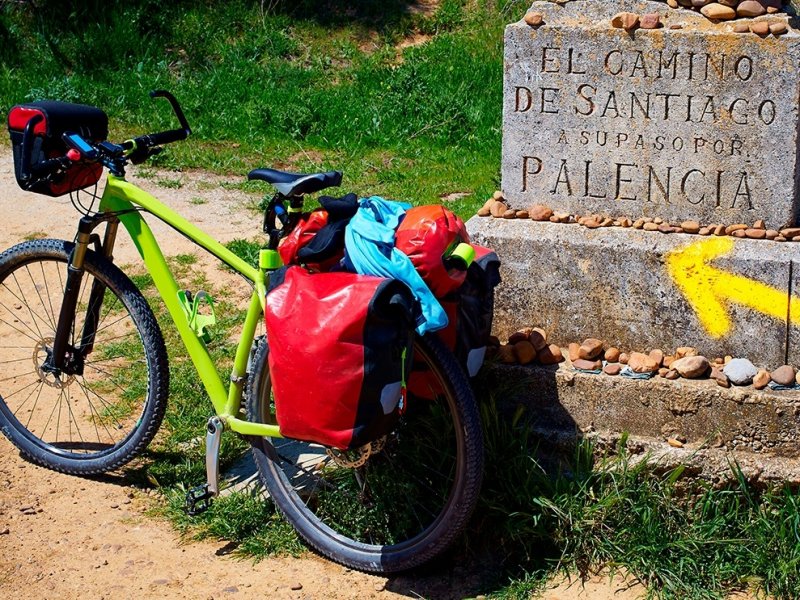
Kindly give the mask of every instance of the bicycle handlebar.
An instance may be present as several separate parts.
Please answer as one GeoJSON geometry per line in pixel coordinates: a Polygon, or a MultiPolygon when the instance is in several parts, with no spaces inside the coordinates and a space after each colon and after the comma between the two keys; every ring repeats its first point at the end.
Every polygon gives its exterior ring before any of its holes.
{"type": "Polygon", "coordinates": [[[169,101],[180,124],[181,128],[141,136],[123,143],[122,147],[133,155],[139,152],[145,153],[152,148],[166,144],[184,140],[191,134],[191,129],[177,100],[171,93],[165,90],[155,90],[150,92],[151,98],[155,98],[164,97],[169,101]]]}

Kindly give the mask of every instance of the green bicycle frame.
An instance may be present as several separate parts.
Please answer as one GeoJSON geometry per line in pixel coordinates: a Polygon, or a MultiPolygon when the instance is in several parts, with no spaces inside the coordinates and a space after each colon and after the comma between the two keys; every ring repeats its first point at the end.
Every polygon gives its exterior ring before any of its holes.
{"type": "Polygon", "coordinates": [[[281,437],[278,425],[253,423],[239,418],[247,365],[258,322],[263,317],[266,289],[267,272],[280,266],[280,258],[275,250],[262,250],[259,268],[254,268],[218,242],[159,201],[155,197],[120,177],[110,174],[100,204],[100,211],[117,213],[119,220],[127,230],[173,320],[195,366],[216,413],[229,429],[243,435],[281,437]],[[140,207],[172,227],[206,250],[255,284],[237,349],[227,392],[207,349],[190,325],[178,296],[178,285],[150,228],[136,207],[140,207]]]}

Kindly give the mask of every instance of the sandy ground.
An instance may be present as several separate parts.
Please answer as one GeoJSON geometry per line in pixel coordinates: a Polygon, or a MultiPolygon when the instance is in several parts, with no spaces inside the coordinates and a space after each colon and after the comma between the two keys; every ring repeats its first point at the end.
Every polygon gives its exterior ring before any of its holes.
{"type": "MultiPolygon", "coordinates": [[[[167,524],[142,515],[150,500],[127,486],[124,480],[112,476],[95,481],[54,473],[27,463],[4,437],[0,441],[0,598],[253,598],[268,595],[278,598],[460,598],[476,594],[480,576],[460,564],[441,564],[426,572],[389,579],[354,572],[310,554],[298,559],[271,559],[255,564],[230,557],[230,549],[224,543],[184,543],[167,524]]],[[[180,178],[184,184],[178,189],[159,187],[154,180],[131,178],[222,241],[255,235],[259,230],[259,218],[245,207],[253,199],[220,186],[222,178],[196,172],[165,175],[170,179],[180,178]]],[[[9,150],[0,148],[0,248],[5,248],[29,236],[45,233],[49,237],[73,239],[77,216],[67,198],[54,199],[22,192],[14,181],[9,150]]],[[[585,584],[556,583],[541,597],[551,600],[579,598],[630,600],[642,596],[642,587],[599,577],[585,584]]],[[[169,254],[195,251],[192,244],[166,227],[156,224],[153,229],[169,254]]],[[[134,263],[137,257],[132,246],[122,235],[115,254],[118,264],[134,263]]]]}

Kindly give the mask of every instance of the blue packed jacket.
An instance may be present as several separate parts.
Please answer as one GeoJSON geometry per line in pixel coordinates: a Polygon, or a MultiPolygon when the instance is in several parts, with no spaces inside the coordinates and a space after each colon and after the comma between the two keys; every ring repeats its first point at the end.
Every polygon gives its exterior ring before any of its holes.
{"type": "Polygon", "coordinates": [[[345,232],[345,264],[347,269],[360,274],[392,278],[405,282],[421,305],[421,315],[417,322],[417,331],[420,335],[445,328],[448,323],[447,314],[416,270],[409,257],[395,247],[395,231],[411,204],[389,201],[376,196],[360,200],[358,211],[347,226],[345,232]]]}

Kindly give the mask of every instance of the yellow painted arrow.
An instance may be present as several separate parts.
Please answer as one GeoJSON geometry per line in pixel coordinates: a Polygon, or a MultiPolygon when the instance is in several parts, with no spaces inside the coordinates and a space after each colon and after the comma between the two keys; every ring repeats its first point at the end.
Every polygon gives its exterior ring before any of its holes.
{"type": "Polygon", "coordinates": [[[708,263],[715,259],[730,253],[734,247],[734,240],[728,237],[714,237],[673,251],[665,257],[669,274],[693,308],[703,326],[712,337],[719,338],[729,333],[731,326],[727,304],[736,303],[783,321],[789,316],[793,324],[800,324],[800,299],[772,286],[712,267],[708,263]]]}

